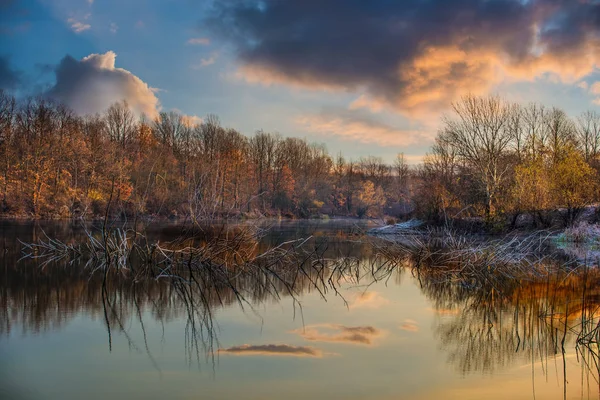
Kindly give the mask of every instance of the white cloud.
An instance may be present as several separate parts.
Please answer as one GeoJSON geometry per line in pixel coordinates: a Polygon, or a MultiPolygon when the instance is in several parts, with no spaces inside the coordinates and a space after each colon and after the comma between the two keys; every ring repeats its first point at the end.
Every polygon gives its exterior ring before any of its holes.
{"type": "Polygon", "coordinates": [[[201,125],[203,122],[203,118],[199,117],[196,115],[184,115],[182,116],[183,122],[184,124],[190,127],[196,126],[197,125],[201,125]]]}
{"type": "Polygon", "coordinates": [[[135,75],[124,69],[115,67],[116,53],[109,51],[103,54],[92,54],[78,61],[70,56],[64,57],[56,69],[56,83],[46,94],[63,102],[79,114],[90,114],[104,112],[109,106],[115,102],[123,100],[127,101],[132,110],[139,115],[144,114],[151,118],[156,117],[161,107],[158,99],[150,86],[135,75]]]}
{"type": "Polygon", "coordinates": [[[181,115],[183,124],[184,124],[189,127],[192,127],[196,125],[200,125],[202,124],[204,120],[200,117],[196,115],[188,115],[184,113],[180,110],[176,108],[175,107],[172,111],[181,115]]]}
{"type": "Polygon", "coordinates": [[[119,28],[117,24],[113,22],[112,22],[109,29],[111,33],[116,34],[119,28]]]}
{"type": "Polygon", "coordinates": [[[75,18],[71,17],[67,21],[70,25],[71,29],[76,33],[80,33],[90,29],[91,25],[89,23],[83,22],[85,21],[89,18],[89,14],[87,14],[83,19],[83,21],[80,21],[75,18]]]}

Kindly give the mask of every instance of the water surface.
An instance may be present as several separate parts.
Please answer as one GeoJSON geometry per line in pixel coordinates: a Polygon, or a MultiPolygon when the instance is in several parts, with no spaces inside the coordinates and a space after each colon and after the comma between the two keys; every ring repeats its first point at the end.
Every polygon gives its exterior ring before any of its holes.
{"type": "MultiPolygon", "coordinates": [[[[311,246],[322,245],[327,258],[354,257],[364,272],[359,279],[340,280],[337,289],[304,282],[295,297],[281,287],[270,291],[252,290],[253,281],[237,282],[249,294],[241,304],[233,293],[211,296],[206,309],[192,311],[166,280],[136,282],[115,277],[104,287],[102,278],[79,265],[40,265],[39,261],[20,261],[18,238],[28,242],[47,234],[68,241],[80,238],[84,231],[76,224],[32,224],[1,222],[0,243],[2,250],[0,302],[0,397],[11,399],[147,399],[158,398],[181,399],[437,399],[576,399],[599,398],[598,371],[593,354],[576,347],[575,330],[583,309],[595,308],[595,302],[582,304],[582,280],[578,274],[560,278],[561,285],[550,282],[527,282],[500,295],[441,281],[425,280],[408,267],[392,269],[381,280],[368,279],[377,259],[373,249],[350,233],[357,228],[354,221],[274,222],[260,246],[275,245],[283,241],[312,236],[311,246]]],[[[178,228],[171,226],[153,226],[149,234],[166,241],[178,228]]]]}

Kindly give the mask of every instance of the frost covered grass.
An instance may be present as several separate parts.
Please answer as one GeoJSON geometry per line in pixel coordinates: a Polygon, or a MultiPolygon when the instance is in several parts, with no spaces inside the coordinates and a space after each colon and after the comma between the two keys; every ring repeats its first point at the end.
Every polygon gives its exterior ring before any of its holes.
{"type": "Polygon", "coordinates": [[[557,239],[559,242],[570,243],[595,244],[600,244],[600,226],[596,224],[590,224],[584,221],[577,224],[569,228],[565,229],[565,231],[559,235],[557,239]]]}
{"type": "Polygon", "coordinates": [[[380,238],[374,238],[372,242],[377,254],[389,260],[406,260],[416,274],[421,277],[427,276],[440,283],[455,283],[471,287],[491,287],[499,291],[508,282],[516,282],[522,280],[537,280],[542,279],[552,273],[552,265],[559,264],[566,266],[570,263],[566,260],[559,260],[561,253],[548,251],[552,236],[550,232],[542,231],[524,235],[507,236],[500,239],[491,240],[462,234],[447,228],[425,230],[419,235],[391,235],[380,238]]]}

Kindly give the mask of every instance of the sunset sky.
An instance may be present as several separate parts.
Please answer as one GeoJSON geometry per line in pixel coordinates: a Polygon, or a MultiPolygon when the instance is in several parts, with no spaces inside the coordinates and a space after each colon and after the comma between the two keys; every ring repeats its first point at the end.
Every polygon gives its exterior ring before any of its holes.
{"type": "Polygon", "coordinates": [[[410,161],[417,162],[431,144],[442,115],[460,95],[496,93],[519,102],[537,101],[562,108],[574,116],[587,109],[597,109],[600,102],[600,75],[597,70],[600,53],[600,2],[593,0],[368,0],[264,0],[260,1],[44,0],[0,0],[0,87],[14,92],[17,96],[44,95],[64,101],[79,113],[103,112],[111,103],[125,98],[136,112],[154,116],[159,111],[175,110],[201,118],[210,113],[218,114],[224,124],[249,135],[258,129],[325,143],[332,154],[341,151],[351,159],[372,153],[390,161],[397,152],[404,152],[410,161]]]}

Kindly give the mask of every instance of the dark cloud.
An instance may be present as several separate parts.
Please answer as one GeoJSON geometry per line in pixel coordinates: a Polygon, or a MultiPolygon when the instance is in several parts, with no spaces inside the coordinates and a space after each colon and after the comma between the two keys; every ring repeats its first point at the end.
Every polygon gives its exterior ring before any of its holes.
{"type": "Polygon", "coordinates": [[[56,66],[52,64],[44,63],[35,63],[34,66],[37,71],[41,74],[45,74],[54,73],[56,68],[56,66]]]}
{"type": "Polygon", "coordinates": [[[312,0],[292,1],[270,0],[226,0],[216,2],[211,17],[203,22],[215,35],[233,46],[242,64],[240,74],[250,81],[287,84],[318,88],[329,87],[365,94],[356,105],[374,107],[390,106],[402,110],[417,110],[423,107],[433,108],[442,105],[464,91],[484,91],[505,76],[529,79],[549,71],[565,79],[579,79],[593,71],[600,42],[597,35],[600,24],[600,3],[593,1],[553,0],[406,0],[400,1],[378,0],[312,0]]]}
{"type": "Polygon", "coordinates": [[[45,93],[51,97],[63,102],[79,114],[90,114],[104,112],[112,103],[123,100],[127,101],[132,110],[139,114],[143,113],[152,118],[157,115],[160,105],[155,93],[156,89],[150,87],[138,77],[124,69],[115,67],[116,54],[110,51],[103,54],[92,54],[80,60],[76,60],[70,56],[66,56],[55,69],[56,77],[56,84],[45,93]]]}
{"type": "Polygon", "coordinates": [[[324,355],[321,350],[312,347],[294,346],[282,344],[250,345],[246,344],[244,345],[232,347],[223,349],[219,349],[219,353],[222,353],[234,355],[252,355],[275,356],[308,357],[320,358],[324,355]]]}
{"type": "Polygon", "coordinates": [[[0,56],[0,89],[11,90],[15,90],[20,85],[21,81],[21,73],[13,69],[10,64],[8,57],[0,56]]]}

